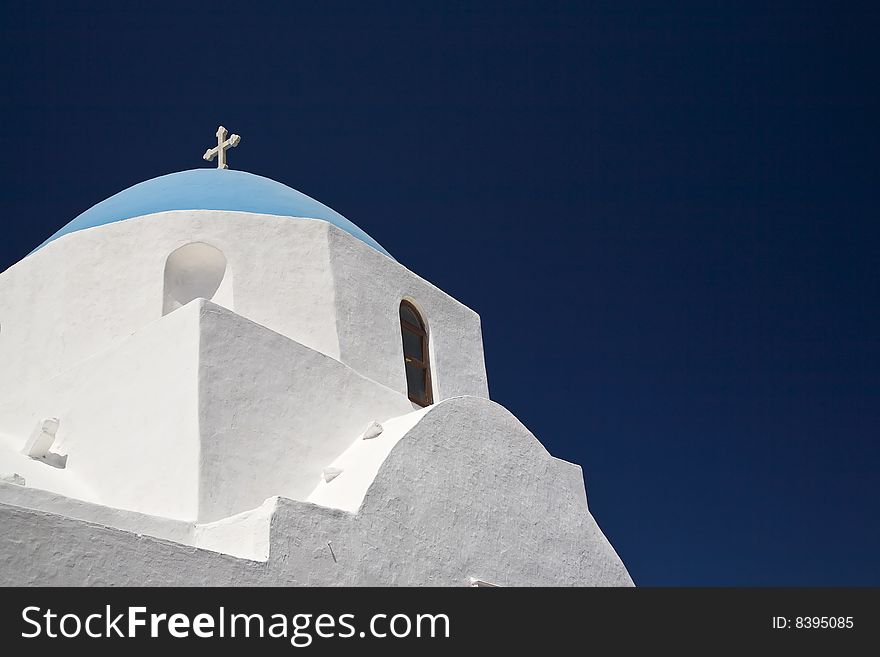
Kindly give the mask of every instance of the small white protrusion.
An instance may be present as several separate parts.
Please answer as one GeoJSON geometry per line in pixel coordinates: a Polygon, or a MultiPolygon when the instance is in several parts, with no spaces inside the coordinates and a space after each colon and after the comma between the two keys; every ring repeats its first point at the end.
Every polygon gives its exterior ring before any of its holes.
{"type": "Polygon", "coordinates": [[[55,441],[56,433],[61,422],[56,418],[47,418],[38,423],[24,447],[22,453],[32,458],[45,458],[55,441]]]}
{"type": "Polygon", "coordinates": [[[367,440],[372,439],[380,435],[384,431],[383,426],[379,423],[373,420],[368,426],[365,430],[362,435],[362,440],[367,440]]]}
{"type": "Polygon", "coordinates": [[[473,577],[469,577],[470,587],[483,587],[496,588],[499,586],[473,577]]]}
{"type": "Polygon", "coordinates": [[[26,479],[17,473],[5,473],[0,475],[0,481],[7,483],[23,486],[26,486],[26,479]]]}
{"type": "Polygon", "coordinates": [[[327,467],[323,469],[323,478],[325,482],[330,482],[343,472],[343,468],[333,467],[327,467]]]}

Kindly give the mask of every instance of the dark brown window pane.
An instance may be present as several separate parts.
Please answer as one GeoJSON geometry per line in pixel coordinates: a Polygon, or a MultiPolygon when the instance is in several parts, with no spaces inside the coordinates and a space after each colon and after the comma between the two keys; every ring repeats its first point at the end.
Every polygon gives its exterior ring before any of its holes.
{"type": "Polygon", "coordinates": [[[420,320],[411,307],[405,305],[401,305],[400,310],[400,315],[401,319],[417,327],[422,328],[422,324],[420,320]]]}
{"type": "Polygon", "coordinates": [[[404,300],[399,308],[404,356],[404,362],[408,396],[413,401],[423,406],[433,403],[427,338],[425,325],[417,310],[404,300]]]}
{"type": "Polygon", "coordinates": [[[406,363],[406,375],[409,394],[411,398],[423,401],[426,399],[426,373],[424,369],[412,363],[406,363]]]}
{"type": "Polygon", "coordinates": [[[407,330],[404,327],[402,331],[403,337],[403,346],[405,356],[417,358],[420,362],[424,360],[424,356],[422,348],[422,336],[407,330]]]}

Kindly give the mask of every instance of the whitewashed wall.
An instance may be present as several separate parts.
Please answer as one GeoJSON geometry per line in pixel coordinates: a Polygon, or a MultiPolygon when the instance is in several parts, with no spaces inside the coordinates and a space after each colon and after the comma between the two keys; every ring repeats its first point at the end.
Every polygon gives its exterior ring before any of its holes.
{"type": "MultiPolygon", "coordinates": [[[[502,586],[548,585],[632,586],[625,567],[588,510],[580,467],[552,458],[528,430],[499,405],[479,398],[455,398],[432,407],[389,453],[357,514],[279,498],[271,510],[268,560],[248,560],[84,522],[0,501],[0,581],[12,585],[401,585],[469,586],[471,577],[502,586]]],[[[265,509],[244,523],[259,521],[265,509]]],[[[344,471],[333,482],[344,482],[344,471]]]]}
{"type": "Polygon", "coordinates": [[[405,392],[406,387],[399,319],[399,306],[402,299],[410,300],[419,310],[427,325],[435,402],[456,396],[469,395],[489,398],[480,321],[478,314],[398,263],[382,255],[336,228],[329,233],[330,260],[334,281],[338,337],[341,360],[368,377],[393,389],[405,392]]]}
{"type": "Polygon", "coordinates": [[[99,504],[182,520],[212,521],[250,509],[276,494],[303,500],[317,485],[324,467],[350,446],[369,423],[410,412],[412,405],[405,395],[371,381],[337,361],[201,298],[154,322],[49,381],[19,392],[0,407],[0,431],[7,436],[20,436],[18,445],[0,446],[0,471],[14,471],[23,458],[31,470],[34,463],[18,453],[34,426],[45,417],[57,417],[61,422],[54,448],[68,458],[64,470],[40,463],[49,490],[69,490],[68,479],[77,482],[80,498],[99,504]]]}
{"type": "Polygon", "coordinates": [[[50,380],[13,393],[7,392],[0,408],[0,432],[19,441],[6,439],[5,450],[0,450],[0,472],[20,471],[20,459],[28,462],[30,485],[41,485],[51,491],[66,492],[75,483],[78,497],[90,502],[182,520],[194,519],[198,513],[199,493],[198,377],[199,307],[194,302],[118,341],[115,346],[83,361],[50,380]],[[37,423],[47,417],[59,418],[60,424],[52,450],[67,457],[64,470],[31,460],[18,452],[37,423]],[[41,480],[30,476],[33,468],[41,469],[41,480]]]}
{"type": "Polygon", "coordinates": [[[371,421],[382,421],[412,410],[406,396],[367,379],[341,363],[211,303],[202,301],[198,377],[199,399],[199,432],[201,439],[199,521],[214,520],[258,506],[269,496],[277,495],[304,500],[320,481],[323,469],[348,447],[371,421]]]}
{"type": "Polygon", "coordinates": [[[168,256],[184,245],[198,241],[219,249],[227,260],[227,277],[214,300],[235,312],[304,345],[345,362],[369,378],[402,393],[406,392],[398,315],[400,298],[410,297],[423,311],[430,328],[436,400],[464,394],[488,396],[478,315],[454,299],[349,234],[324,221],[235,212],[197,210],[167,212],[116,222],[62,236],[0,274],[0,394],[49,379],[161,317],[166,308],[165,269],[168,256]]]}

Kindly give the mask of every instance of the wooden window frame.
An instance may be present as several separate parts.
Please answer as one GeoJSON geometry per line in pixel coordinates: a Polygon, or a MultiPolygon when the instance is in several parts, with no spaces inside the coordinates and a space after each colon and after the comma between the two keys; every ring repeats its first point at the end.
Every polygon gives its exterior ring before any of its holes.
{"type": "Polygon", "coordinates": [[[407,355],[404,346],[404,367],[410,362],[422,370],[425,381],[425,398],[421,399],[413,395],[409,388],[409,383],[407,378],[407,392],[409,400],[423,407],[433,404],[432,382],[428,335],[422,315],[411,302],[402,299],[399,309],[399,315],[401,330],[401,337],[403,341],[403,332],[407,331],[418,336],[421,342],[421,351],[424,361],[407,355]],[[409,309],[419,321],[421,325],[415,325],[403,317],[401,310],[405,307],[409,309]]]}

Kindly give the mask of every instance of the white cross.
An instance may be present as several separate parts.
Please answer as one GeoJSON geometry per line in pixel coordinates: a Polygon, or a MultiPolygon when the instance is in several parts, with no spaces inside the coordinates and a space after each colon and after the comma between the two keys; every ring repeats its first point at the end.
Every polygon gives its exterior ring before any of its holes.
{"type": "Polygon", "coordinates": [[[218,169],[227,169],[226,156],[226,150],[237,146],[241,139],[239,135],[233,134],[226,140],[227,130],[221,124],[216,133],[218,142],[217,146],[206,151],[203,158],[208,161],[212,161],[216,156],[218,161],[217,166],[218,169]]]}

